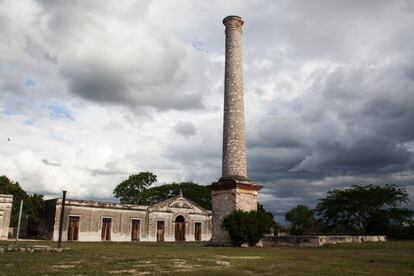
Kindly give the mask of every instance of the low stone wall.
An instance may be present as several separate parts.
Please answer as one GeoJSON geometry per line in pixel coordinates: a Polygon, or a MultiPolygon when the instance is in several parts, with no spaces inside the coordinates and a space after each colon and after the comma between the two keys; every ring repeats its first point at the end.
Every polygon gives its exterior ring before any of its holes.
{"type": "Polygon", "coordinates": [[[326,244],[351,243],[372,242],[382,242],[386,241],[386,236],[374,235],[370,235],[340,236],[335,236],[327,235],[325,236],[279,236],[269,237],[264,240],[263,245],[271,247],[272,246],[280,246],[303,247],[318,247],[322,246],[326,244]]]}
{"type": "Polygon", "coordinates": [[[59,253],[67,250],[71,250],[68,247],[64,248],[59,248],[48,246],[37,245],[31,246],[20,246],[16,244],[5,246],[0,246],[0,253],[11,252],[27,252],[31,253],[36,252],[57,252],[59,253]]]}

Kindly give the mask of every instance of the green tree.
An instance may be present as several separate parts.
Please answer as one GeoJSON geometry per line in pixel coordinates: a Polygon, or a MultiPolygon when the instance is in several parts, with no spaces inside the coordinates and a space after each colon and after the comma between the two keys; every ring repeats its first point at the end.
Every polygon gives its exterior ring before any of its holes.
{"type": "Polygon", "coordinates": [[[21,200],[24,200],[21,225],[22,229],[27,228],[28,234],[32,236],[36,234],[37,223],[40,222],[43,209],[43,196],[38,194],[29,194],[21,188],[19,183],[11,180],[6,176],[0,176],[0,194],[9,194],[13,195],[13,200],[10,227],[17,227],[20,204],[21,200]]]}
{"type": "Polygon", "coordinates": [[[43,218],[42,218],[45,210],[44,205],[43,195],[35,194],[29,196],[24,204],[25,210],[26,215],[27,213],[27,235],[30,237],[38,237],[39,231],[40,230],[44,227],[45,227],[43,218]]]}
{"type": "Polygon", "coordinates": [[[263,238],[265,233],[270,233],[272,228],[274,224],[273,215],[267,212],[263,208],[256,211],[245,212],[240,210],[234,212],[228,216],[224,218],[222,227],[228,231],[229,235],[234,246],[240,246],[245,243],[247,243],[251,246],[255,245],[263,238]]]}
{"type": "MultiPolygon", "coordinates": [[[[13,200],[10,226],[12,227],[16,227],[17,225],[19,211],[20,205],[20,201],[22,200],[26,201],[28,197],[28,194],[23,190],[18,182],[15,182],[11,180],[6,176],[0,176],[0,194],[9,194],[13,195],[13,200]]],[[[23,218],[25,217],[24,215],[23,218]]]]}
{"type": "Polygon", "coordinates": [[[181,189],[184,196],[191,200],[200,206],[208,210],[211,210],[211,192],[209,187],[196,184],[192,182],[181,182],[179,183],[175,183],[167,184],[150,188],[143,196],[142,200],[143,204],[147,204],[151,205],[175,196],[179,194],[181,189]]]}
{"type": "Polygon", "coordinates": [[[391,228],[400,225],[409,224],[412,220],[413,212],[405,208],[400,207],[409,201],[407,193],[405,189],[394,185],[377,186],[371,185],[363,186],[353,185],[351,188],[343,190],[330,190],[325,198],[320,199],[315,211],[320,223],[337,232],[353,234],[387,234],[391,228]]]}
{"type": "Polygon", "coordinates": [[[290,210],[285,214],[285,218],[290,224],[290,232],[295,235],[302,235],[310,233],[314,230],[316,224],[316,220],[311,209],[307,206],[303,205],[298,205],[290,210]]]}
{"type": "Polygon", "coordinates": [[[262,204],[258,203],[257,204],[257,210],[258,212],[262,212],[272,218],[273,223],[271,229],[272,227],[273,233],[276,233],[281,230],[286,230],[281,224],[276,221],[272,213],[266,210],[262,204]]]}
{"type": "Polygon", "coordinates": [[[153,173],[146,171],[148,172],[140,172],[139,174],[135,174],[130,176],[125,180],[118,184],[114,190],[113,193],[116,198],[119,198],[121,203],[128,204],[143,204],[143,200],[145,193],[152,184],[157,181],[157,177],[153,173]]]}

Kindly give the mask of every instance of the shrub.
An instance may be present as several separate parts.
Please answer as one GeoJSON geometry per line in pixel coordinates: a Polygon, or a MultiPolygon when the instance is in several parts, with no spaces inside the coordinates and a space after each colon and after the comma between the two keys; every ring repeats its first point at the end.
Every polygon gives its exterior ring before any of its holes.
{"type": "Polygon", "coordinates": [[[255,245],[263,238],[264,234],[269,233],[274,223],[272,215],[269,214],[260,210],[256,211],[245,212],[240,210],[234,212],[228,216],[223,220],[223,226],[228,232],[230,236],[233,246],[240,246],[245,243],[247,243],[251,246],[255,245]]]}

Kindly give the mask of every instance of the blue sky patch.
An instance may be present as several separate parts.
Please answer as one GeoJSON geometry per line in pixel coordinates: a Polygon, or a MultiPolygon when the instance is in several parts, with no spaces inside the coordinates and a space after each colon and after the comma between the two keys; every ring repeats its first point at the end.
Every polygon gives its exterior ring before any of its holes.
{"type": "Polygon", "coordinates": [[[204,47],[204,43],[200,41],[191,41],[192,46],[195,50],[200,51],[206,51],[206,49],[204,47]]]}
{"type": "Polygon", "coordinates": [[[204,42],[196,37],[195,35],[188,35],[186,39],[185,40],[191,44],[192,48],[196,50],[197,51],[206,52],[207,54],[208,50],[204,42]]]}
{"type": "Polygon", "coordinates": [[[49,117],[51,117],[53,119],[64,119],[75,120],[73,112],[68,109],[65,107],[56,103],[54,103],[49,105],[48,104],[47,108],[49,112],[49,117]]]}
{"type": "Polygon", "coordinates": [[[34,80],[30,79],[26,79],[24,85],[26,86],[24,87],[30,88],[36,85],[36,82],[34,80]]]}
{"type": "Polygon", "coordinates": [[[22,123],[25,125],[31,126],[34,125],[33,121],[29,119],[26,120],[22,123]]]}

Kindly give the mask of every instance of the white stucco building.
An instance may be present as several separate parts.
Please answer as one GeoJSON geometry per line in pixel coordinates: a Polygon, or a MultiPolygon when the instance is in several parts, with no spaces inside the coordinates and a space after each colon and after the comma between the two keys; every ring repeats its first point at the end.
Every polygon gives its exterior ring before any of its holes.
{"type": "MultiPolygon", "coordinates": [[[[211,237],[211,211],[205,210],[181,194],[150,206],[137,205],[66,199],[65,204],[62,237],[62,241],[156,241],[160,242],[187,241],[209,241],[211,237]]],[[[45,220],[46,226],[44,239],[58,240],[61,205],[62,199],[45,200],[46,208],[45,220]]]]}

